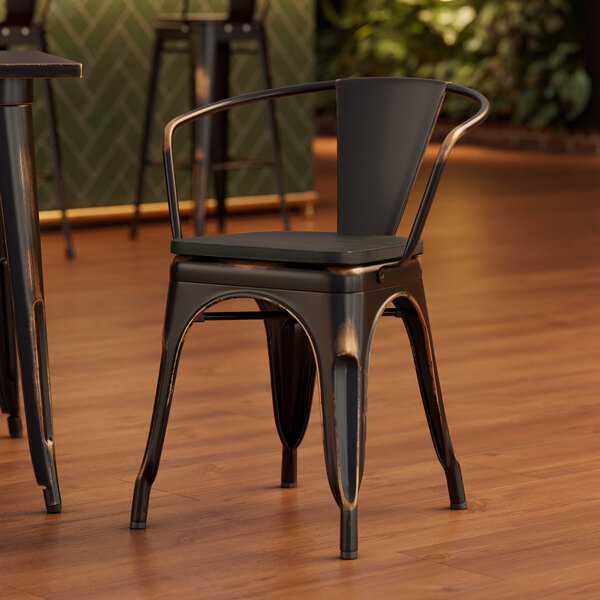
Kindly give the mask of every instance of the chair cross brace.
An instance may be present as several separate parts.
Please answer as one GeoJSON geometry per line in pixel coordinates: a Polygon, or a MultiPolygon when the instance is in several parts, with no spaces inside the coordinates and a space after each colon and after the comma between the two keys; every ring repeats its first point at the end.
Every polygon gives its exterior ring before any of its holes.
{"type": "MultiPolygon", "coordinates": [[[[203,313],[197,316],[194,320],[195,323],[216,320],[254,320],[277,319],[289,319],[292,315],[285,311],[282,310],[278,311],[242,311],[220,312],[215,312],[203,313]]],[[[383,316],[393,316],[399,318],[403,317],[403,311],[395,308],[388,308],[383,311],[383,316]]]]}

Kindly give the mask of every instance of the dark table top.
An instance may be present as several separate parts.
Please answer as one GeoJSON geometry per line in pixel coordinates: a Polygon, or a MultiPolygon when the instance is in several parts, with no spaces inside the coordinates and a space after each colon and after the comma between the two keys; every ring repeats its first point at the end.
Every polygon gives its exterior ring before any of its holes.
{"type": "Polygon", "coordinates": [[[39,78],[43,79],[54,78],[82,78],[82,64],[66,59],[37,51],[0,51],[0,79],[30,79],[39,78]]]}

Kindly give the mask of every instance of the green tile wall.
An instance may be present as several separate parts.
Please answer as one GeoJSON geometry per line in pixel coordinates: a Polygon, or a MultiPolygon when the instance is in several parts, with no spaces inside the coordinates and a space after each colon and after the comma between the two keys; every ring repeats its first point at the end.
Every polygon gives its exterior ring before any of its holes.
{"type": "MultiPolygon", "coordinates": [[[[178,13],[180,0],[53,0],[48,19],[49,52],[82,62],[84,66],[83,80],[55,81],[55,91],[69,205],[75,207],[132,203],[137,169],[153,39],[153,23],[156,13],[178,13]]],[[[266,25],[275,86],[312,81],[314,77],[314,0],[271,0],[266,25]]],[[[277,106],[284,159],[286,188],[289,192],[310,190],[312,186],[312,166],[310,145],[313,129],[311,97],[302,97],[278,100],[277,106]]],[[[169,119],[189,109],[189,67],[186,55],[169,55],[163,64],[159,101],[151,142],[155,158],[161,158],[161,130],[169,119]]],[[[233,155],[269,156],[270,146],[263,107],[242,107],[231,113],[230,142],[233,155]]],[[[275,192],[271,170],[234,171],[230,176],[230,195],[250,195],[275,192]]],[[[233,94],[260,89],[260,75],[255,55],[241,55],[232,62],[230,86],[233,94]]],[[[38,168],[49,170],[49,154],[41,93],[37,93],[34,111],[38,168]]],[[[162,169],[150,168],[145,201],[164,201],[165,197],[162,169]]],[[[222,12],[229,3],[225,0],[190,0],[193,11],[222,12]]],[[[56,207],[56,200],[51,183],[39,182],[41,209],[56,207]]],[[[176,138],[176,149],[179,154],[189,153],[189,136],[182,129],[176,138]]],[[[184,170],[177,176],[182,198],[189,197],[189,176],[184,170]]]]}

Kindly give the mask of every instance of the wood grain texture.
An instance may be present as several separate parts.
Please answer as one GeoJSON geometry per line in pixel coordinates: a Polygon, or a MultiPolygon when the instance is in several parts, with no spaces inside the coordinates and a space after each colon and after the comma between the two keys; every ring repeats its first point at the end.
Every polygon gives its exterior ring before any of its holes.
{"type": "MultiPolygon", "coordinates": [[[[326,483],[317,401],[299,456],[299,487],[279,489],[280,446],[273,422],[264,329],[260,322],[208,322],[193,326],[183,350],[163,459],[151,497],[147,531],[128,530],[131,497],[146,438],[156,382],[169,261],[169,230],[166,224],[146,225],[135,243],[128,238],[125,227],[75,231],[77,260],[65,261],[59,232],[42,236],[57,456],[64,508],[61,515],[47,515],[33,478],[26,441],[9,439],[5,423],[0,423],[0,557],[0,598],[283,598],[456,598],[477,600],[595,598],[600,580],[600,343],[600,202],[600,158],[515,153],[459,146],[450,160],[425,232],[424,277],[448,421],[464,475],[469,511],[449,511],[443,473],[431,445],[404,328],[395,318],[379,322],[371,355],[366,466],[359,504],[359,560],[338,561],[338,511],[326,483]]],[[[329,139],[316,142],[317,186],[323,198],[314,221],[294,214],[293,229],[333,230],[335,226],[335,146],[329,139]]],[[[280,228],[279,216],[233,217],[226,224],[230,232],[280,228]]]]}

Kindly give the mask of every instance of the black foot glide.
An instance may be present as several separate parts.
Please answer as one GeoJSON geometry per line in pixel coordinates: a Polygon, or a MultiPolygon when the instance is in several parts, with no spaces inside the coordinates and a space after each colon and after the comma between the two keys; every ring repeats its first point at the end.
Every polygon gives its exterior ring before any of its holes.
{"type": "Polygon", "coordinates": [[[52,514],[61,513],[62,507],[60,496],[58,492],[50,489],[51,488],[45,488],[43,491],[46,507],[47,513],[52,514]]]}
{"type": "Polygon", "coordinates": [[[344,560],[353,560],[357,558],[357,542],[358,538],[357,527],[357,509],[355,508],[352,510],[347,511],[341,510],[341,525],[340,558],[344,560]]]}
{"type": "Polygon", "coordinates": [[[467,509],[467,504],[464,489],[461,471],[458,461],[453,460],[449,468],[446,472],[446,476],[450,499],[451,501],[451,509],[456,510],[463,510],[467,509]]]}
{"type": "Polygon", "coordinates": [[[8,425],[10,437],[17,438],[22,436],[22,422],[20,416],[16,415],[17,416],[8,416],[8,425]]]}

